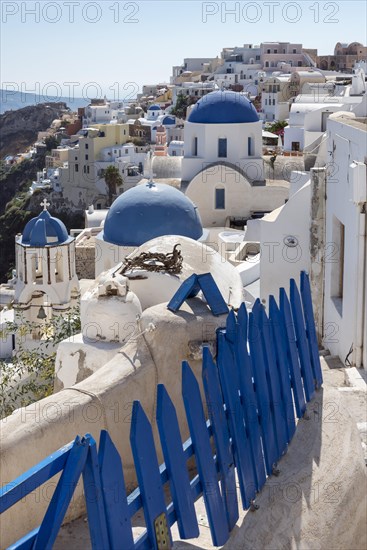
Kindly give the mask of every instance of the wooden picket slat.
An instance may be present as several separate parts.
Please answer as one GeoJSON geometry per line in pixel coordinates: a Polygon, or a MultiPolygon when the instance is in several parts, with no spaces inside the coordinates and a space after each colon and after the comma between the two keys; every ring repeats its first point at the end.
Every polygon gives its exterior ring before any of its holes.
{"type": "Polygon", "coordinates": [[[250,442],[245,424],[243,411],[239,393],[239,378],[237,366],[235,360],[235,340],[236,330],[233,310],[227,317],[228,337],[235,339],[232,343],[226,339],[226,330],[217,330],[217,361],[224,398],[226,406],[234,456],[239,482],[243,508],[245,509],[249,508],[256,495],[256,481],[253,462],[251,456],[250,442]]]}
{"type": "Polygon", "coordinates": [[[221,478],[221,488],[226,511],[229,531],[231,531],[236,523],[239,516],[234,460],[231,447],[230,439],[218,373],[218,371],[208,347],[204,347],[203,352],[203,364],[202,375],[204,388],[210,421],[212,426],[218,461],[221,478]]]}
{"type": "Polygon", "coordinates": [[[214,546],[219,546],[224,544],[229,538],[229,533],[225,510],[217,479],[217,475],[210,444],[198,383],[188,363],[185,360],[182,364],[182,393],[190,432],[195,454],[195,458],[199,475],[203,490],[203,495],[211,533],[214,546]]]}
{"type": "Polygon", "coordinates": [[[70,442],[44,459],[35,466],[31,468],[13,481],[0,489],[0,513],[4,512],[37,488],[62,470],[66,464],[70,451],[75,442],[70,442]]]}
{"type": "Polygon", "coordinates": [[[8,550],[32,550],[33,546],[38,534],[40,526],[39,526],[33,530],[20,539],[16,542],[10,545],[7,549],[8,550]]]}
{"type": "Polygon", "coordinates": [[[280,389],[283,408],[283,415],[286,420],[287,436],[287,442],[290,442],[295,432],[296,427],[294,414],[294,410],[291,387],[291,380],[288,365],[284,340],[284,336],[280,320],[280,312],[275,300],[274,296],[269,296],[269,317],[271,322],[273,333],[273,340],[275,345],[276,363],[280,379],[280,389]]]}
{"type": "Polygon", "coordinates": [[[306,327],[306,334],[308,342],[315,384],[317,388],[321,387],[323,380],[318,345],[313,311],[311,291],[308,274],[304,271],[302,271],[300,277],[300,289],[306,327]]]}
{"type": "Polygon", "coordinates": [[[278,453],[278,460],[287,449],[287,431],[286,418],[281,395],[279,373],[276,364],[274,340],[270,322],[264,308],[260,306],[259,310],[260,330],[262,339],[265,361],[271,406],[274,417],[274,422],[278,453]]]}
{"type": "Polygon", "coordinates": [[[247,342],[248,342],[248,314],[247,309],[245,303],[242,303],[237,313],[237,321],[240,327],[241,335],[242,338],[247,342]]]}
{"type": "Polygon", "coordinates": [[[88,524],[92,546],[94,548],[107,548],[109,543],[104,504],[103,499],[96,443],[91,434],[86,434],[86,438],[89,439],[89,448],[87,457],[83,471],[83,480],[88,520],[88,524]]]}
{"type": "Polygon", "coordinates": [[[151,425],[139,401],[134,401],[133,406],[130,435],[130,439],[137,477],[139,485],[148,535],[152,548],[158,550],[155,528],[155,521],[161,514],[165,514],[168,530],[168,537],[171,539],[163,491],[151,425]]]}
{"type": "Polygon", "coordinates": [[[259,326],[255,310],[253,309],[249,316],[249,338],[250,354],[252,362],[255,384],[255,388],[259,410],[259,414],[264,454],[267,474],[271,476],[273,468],[277,461],[277,451],[272,414],[270,406],[270,399],[268,391],[268,386],[266,378],[265,363],[261,342],[259,326]]]}
{"type": "Polygon", "coordinates": [[[67,461],[42,522],[40,526],[38,534],[33,547],[34,550],[51,550],[56,538],[68,507],[85,464],[88,452],[89,444],[89,438],[82,439],[78,436],[75,440],[67,461]]]}
{"type": "Polygon", "coordinates": [[[308,344],[306,337],[306,333],[300,297],[298,289],[294,279],[290,279],[290,298],[291,306],[294,322],[297,346],[299,355],[306,399],[308,403],[315,396],[315,387],[312,370],[311,361],[308,344]]]}
{"type": "Polygon", "coordinates": [[[256,480],[256,488],[259,492],[266,481],[266,474],[263,451],[262,447],[257,398],[254,388],[254,380],[251,359],[247,348],[248,316],[245,304],[242,304],[238,311],[237,318],[238,323],[236,343],[236,353],[237,367],[239,372],[241,399],[242,397],[242,406],[244,413],[246,425],[248,428],[256,480]]]}
{"type": "Polygon", "coordinates": [[[122,542],[125,550],[134,550],[134,542],[132,530],[131,521],[128,505],[121,459],[119,454],[107,431],[103,430],[101,432],[98,457],[106,518],[109,539],[109,543],[111,550],[120,550],[122,542]]]}
{"type": "Polygon", "coordinates": [[[161,444],[168,475],[173,503],[177,519],[181,539],[195,538],[199,536],[199,529],[189,479],[176,411],[172,402],[163,384],[159,384],[157,388],[158,393],[157,398],[157,423],[159,431],[161,444]]]}
{"type": "Polygon", "coordinates": [[[178,311],[184,302],[186,300],[197,295],[200,290],[200,286],[198,282],[198,278],[196,274],[193,274],[184,281],[171,299],[167,306],[167,308],[173,312],[178,311]]]}
{"type": "Polygon", "coordinates": [[[198,280],[199,284],[207,303],[211,310],[213,315],[217,316],[227,314],[229,310],[227,305],[211,273],[206,273],[198,275],[198,280]]]}
{"type": "Polygon", "coordinates": [[[302,418],[306,410],[306,404],[303,386],[302,382],[301,371],[298,353],[291,309],[288,297],[284,288],[280,288],[279,294],[279,298],[281,318],[280,317],[282,331],[285,336],[283,342],[285,343],[289,369],[292,383],[292,387],[297,417],[302,418]]]}

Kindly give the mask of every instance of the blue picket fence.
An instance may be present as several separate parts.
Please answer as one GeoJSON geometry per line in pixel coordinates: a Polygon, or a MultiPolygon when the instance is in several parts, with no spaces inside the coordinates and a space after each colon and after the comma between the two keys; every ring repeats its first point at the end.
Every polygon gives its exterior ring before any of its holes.
{"type": "Polygon", "coordinates": [[[60,471],[61,476],[41,525],[9,548],[34,550],[52,548],[79,478],[83,478],[91,542],[94,549],[165,549],[171,547],[172,540],[170,528],[176,521],[181,539],[197,538],[199,530],[194,504],[201,494],[204,499],[213,545],[220,546],[226,542],[239,516],[239,505],[236,488],[237,475],[243,509],[256,509],[255,498],[266,482],[267,477],[277,473],[277,464],[295,435],[297,420],[305,414],[306,406],[322,383],[322,378],[308,275],[302,271],[299,290],[294,280],[290,281],[289,297],[282,287],[278,302],[270,295],[268,315],[258,299],[249,315],[243,303],[237,313],[230,311],[225,326],[217,331],[217,352],[215,362],[207,346],[203,351],[202,374],[205,402],[204,406],[197,380],[187,362],[182,363],[182,394],[190,436],[183,444],[175,408],[164,385],[158,384],[156,420],[165,463],[159,466],[151,425],[139,401],[133,403],[130,441],[139,486],[131,495],[126,494],[122,462],[119,454],[107,431],[102,431],[98,451],[94,439],[89,435],[68,444],[2,489],[0,496],[0,512],[3,512],[60,471]],[[136,540],[133,535],[132,518],[142,508],[144,513],[146,529],[136,540]],[[197,470],[196,475],[190,479],[186,461],[194,455],[197,470]],[[164,491],[166,482],[169,486],[172,501],[166,506],[164,491]],[[216,450],[213,457],[212,442],[216,450]]]}

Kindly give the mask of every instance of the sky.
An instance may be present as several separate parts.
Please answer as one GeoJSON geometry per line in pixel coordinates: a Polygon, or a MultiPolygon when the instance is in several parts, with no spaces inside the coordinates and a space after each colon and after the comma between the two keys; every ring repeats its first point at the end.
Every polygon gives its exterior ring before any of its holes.
{"type": "Polygon", "coordinates": [[[169,82],[173,65],[180,65],[185,57],[216,57],[224,47],[240,46],[246,43],[259,44],[266,41],[283,41],[301,43],[307,48],[317,48],[320,54],[333,54],[335,43],[356,41],[366,44],[366,5],[365,1],[280,1],[218,2],[155,0],[124,2],[106,0],[95,2],[86,0],[72,1],[1,1],[1,87],[48,96],[101,97],[106,94],[109,98],[129,99],[134,97],[143,84],[169,82]]]}

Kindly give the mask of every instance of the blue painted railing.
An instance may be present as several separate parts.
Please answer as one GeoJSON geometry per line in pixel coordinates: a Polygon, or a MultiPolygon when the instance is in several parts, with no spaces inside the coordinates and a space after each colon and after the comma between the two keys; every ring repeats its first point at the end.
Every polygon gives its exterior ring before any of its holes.
{"type": "Polygon", "coordinates": [[[309,279],[302,271],[299,291],[294,280],[290,281],[290,298],[281,288],[278,305],[273,295],[269,297],[269,316],[257,299],[250,315],[243,304],[238,312],[229,312],[225,327],[217,331],[217,354],[215,363],[208,348],[204,346],[202,373],[207,419],[198,383],[187,361],[182,364],[182,396],[191,437],[183,445],[175,408],[164,385],[159,384],[157,390],[157,425],[165,463],[159,467],[151,425],[139,401],[135,401],[133,407],[130,440],[139,487],[127,497],[121,458],[107,431],[101,431],[98,455],[94,439],[88,435],[67,445],[2,489],[0,496],[0,512],[4,512],[36,488],[61,471],[61,476],[41,525],[9,548],[34,550],[52,548],[79,478],[83,478],[90,536],[93,548],[134,550],[171,548],[170,526],[177,522],[181,539],[195,538],[200,534],[194,504],[199,496],[203,496],[214,547],[224,545],[239,516],[235,472],[238,478],[242,507],[256,509],[255,498],[264,485],[267,477],[277,472],[276,465],[293,438],[297,420],[305,414],[306,406],[322,383],[322,378],[313,313],[309,279]],[[142,508],[147,529],[134,541],[131,519],[142,508]],[[188,459],[195,454],[197,473],[190,481],[187,465],[188,459]],[[166,507],[163,488],[168,481],[172,502],[166,507]],[[212,441],[216,449],[213,457],[212,441]]]}

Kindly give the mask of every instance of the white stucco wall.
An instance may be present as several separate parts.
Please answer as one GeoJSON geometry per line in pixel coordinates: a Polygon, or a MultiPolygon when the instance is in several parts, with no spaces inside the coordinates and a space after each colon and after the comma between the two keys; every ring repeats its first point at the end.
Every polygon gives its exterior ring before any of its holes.
{"type": "Polygon", "coordinates": [[[284,151],[292,151],[292,142],[299,142],[299,150],[302,151],[304,147],[304,128],[295,126],[289,126],[284,128],[284,151]]]}
{"type": "Polygon", "coordinates": [[[292,196],[286,204],[260,220],[261,255],[260,266],[260,291],[262,300],[267,300],[269,295],[273,295],[278,299],[279,288],[283,285],[288,291],[289,279],[293,277],[298,282],[300,271],[309,269],[310,257],[309,253],[310,201],[310,183],[306,183],[301,189],[292,196]],[[293,248],[287,247],[283,240],[289,236],[294,236],[298,242],[297,246],[293,248]]]}
{"type": "Polygon", "coordinates": [[[218,164],[201,172],[194,177],[186,190],[186,194],[198,208],[203,225],[207,227],[226,226],[229,217],[248,219],[253,211],[270,211],[283,204],[288,196],[288,188],[281,185],[261,186],[252,186],[240,172],[222,164],[218,164]],[[215,189],[225,189],[225,209],[215,209],[215,189]]]}
{"type": "Polygon", "coordinates": [[[136,247],[120,246],[115,245],[103,240],[102,236],[103,234],[101,231],[95,238],[95,275],[96,277],[101,274],[101,273],[110,269],[116,265],[132,252],[134,251],[136,247]]]}
{"type": "Polygon", "coordinates": [[[366,310],[366,301],[363,302],[363,294],[362,289],[364,284],[364,297],[366,292],[366,272],[361,271],[363,260],[361,256],[360,247],[366,246],[365,225],[366,214],[361,214],[362,204],[356,201],[366,201],[366,167],[364,161],[367,148],[366,131],[362,125],[347,124],[345,120],[337,119],[328,120],[329,150],[335,150],[333,159],[336,170],[327,178],[325,276],[325,293],[324,308],[325,344],[333,354],[337,355],[344,361],[352,345],[354,351],[349,357],[350,362],[356,361],[357,329],[362,331],[361,320],[366,310]],[[342,299],[335,296],[336,278],[339,274],[339,266],[343,256],[337,243],[335,231],[338,223],[343,223],[344,229],[343,294],[342,299]],[[353,161],[361,161],[362,165],[358,168],[353,165],[353,161]],[[359,313],[362,306],[362,316],[358,319],[359,313]]]}
{"type": "Polygon", "coordinates": [[[195,176],[186,190],[186,194],[194,203],[198,208],[203,225],[208,227],[213,226],[225,226],[228,217],[242,217],[246,219],[250,216],[251,210],[250,196],[251,194],[251,184],[238,172],[222,164],[211,168],[204,170],[195,176]],[[215,189],[225,189],[225,209],[219,209],[215,208],[215,189]]]}

